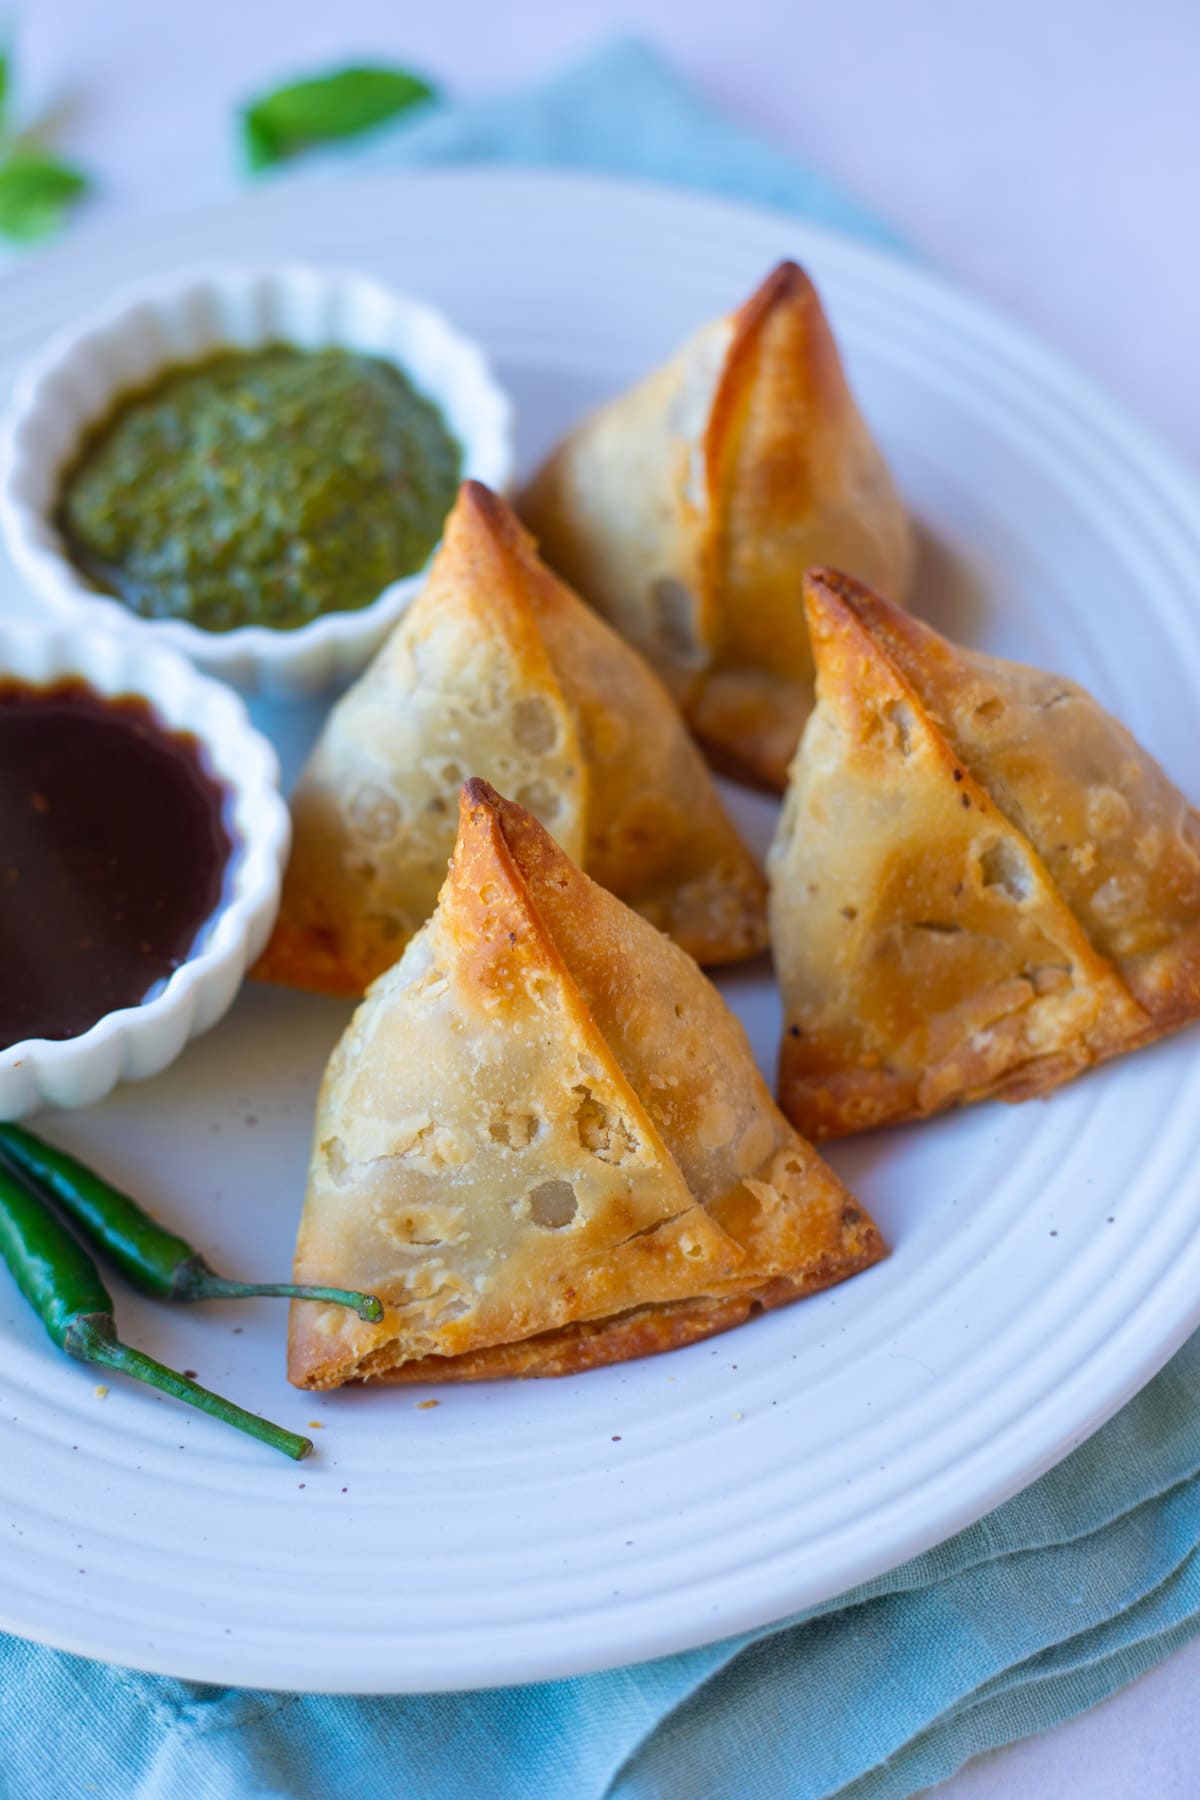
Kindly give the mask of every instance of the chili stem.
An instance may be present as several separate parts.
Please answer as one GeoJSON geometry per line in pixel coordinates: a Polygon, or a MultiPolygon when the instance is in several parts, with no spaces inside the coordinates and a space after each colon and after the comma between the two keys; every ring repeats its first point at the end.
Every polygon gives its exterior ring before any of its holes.
{"type": "Polygon", "coordinates": [[[227,1279],[215,1274],[205,1266],[196,1276],[177,1283],[172,1298],[188,1300],[231,1299],[255,1297],[277,1297],[309,1300],[343,1306],[353,1310],[366,1322],[377,1323],[383,1316],[383,1306],[376,1297],[335,1287],[268,1283],[246,1283],[227,1279]]]}
{"type": "Polygon", "coordinates": [[[76,1318],[70,1327],[64,1346],[70,1355],[129,1376],[198,1409],[298,1461],[308,1456],[314,1450],[312,1441],[243,1408],[169,1368],[152,1357],[118,1340],[104,1315],[76,1318]]]}

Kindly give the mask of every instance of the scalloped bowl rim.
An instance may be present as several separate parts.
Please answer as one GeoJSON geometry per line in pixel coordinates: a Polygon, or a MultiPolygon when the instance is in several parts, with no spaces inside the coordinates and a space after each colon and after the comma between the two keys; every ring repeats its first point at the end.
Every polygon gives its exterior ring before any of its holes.
{"type": "MultiPolygon", "coordinates": [[[[85,1031],[66,1039],[26,1038],[0,1050],[0,1076],[32,1064],[36,1104],[71,1104],[62,1100],[48,1101],[37,1077],[43,1071],[59,1075],[73,1063],[81,1067],[119,1039],[147,1036],[239,959],[235,994],[252,962],[251,942],[273,925],[291,836],[290,817],[280,789],[280,766],[273,746],[252,724],[242,700],[223,683],[198,670],[172,650],[101,631],[82,637],[61,621],[37,623],[0,617],[0,680],[18,680],[38,688],[77,677],[100,695],[144,697],[160,725],[193,735],[204,750],[212,772],[228,791],[234,843],[225,868],[225,891],[217,909],[202,928],[196,947],[151,999],[107,1013],[85,1031]],[[19,645],[40,646],[41,674],[25,674],[19,645]],[[121,669],[118,679],[96,670],[98,657],[121,669]]],[[[184,1045],[203,1030],[194,1011],[184,1045]]]]}
{"type": "MultiPolygon", "coordinates": [[[[149,305],[179,313],[189,299],[206,290],[245,295],[256,288],[321,287],[329,292],[369,294],[405,331],[429,333],[471,373],[477,416],[469,433],[449,421],[462,448],[461,480],[475,478],[503,493],[511,486],[515,469],[514,408],[481,346],[432,304],[361,272],[291,262],[271,265],[199,264],[155,281],[125,285],[109,296],[101,306],[56,332],[18,375],[0,430],[0,526],[15,564],[53,614],[123,631],[153,631],[156,642],[196,660],[213,673],[245,657],[277,670],[322,648],[369,640],[400,616],[422,586],[441,540],[419,568],[391,583],[367,606],[327,613],[292,630],[248,623],[226,632],[208,632],[184,619],[151,619],[132,612],[117,599],[91,587],[65,551],[48,506],[24,492],[31,468],[40,473],[46,456],[28,441],[46,411],[45,388],[89,352],[114,343],[140,309],[149,305]]],[[[121,397],[171,369],[199,359],[186,356],[161,357],[137,382],[109,385],[100,404],[74,433],[70,448],[53,460],[52,474],[59,478],[85,434],[121,397]]],[[[281,340],[278,331],[262,336],[218,338],[211,348],[249,349],[281,340]]],[[[414,376],[415,385],[446,414],[446,396],[414,376]]],[[[413,375],[398,355],[371,351],[413,375]]],[[[353,348],[353,333],[327,340],[353,348]]],[[[367,643],[364,664],[374,648],[367,643]]]]}

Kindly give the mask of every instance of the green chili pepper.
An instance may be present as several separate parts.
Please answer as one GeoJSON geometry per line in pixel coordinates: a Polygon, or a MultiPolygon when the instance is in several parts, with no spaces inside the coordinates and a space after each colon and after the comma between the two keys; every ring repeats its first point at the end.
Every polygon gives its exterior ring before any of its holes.
{"type": "Polygon", "coordinates": [[[379,1322],[384,1308],[376,1297],[338,1288],[237,1282],[223,1278],[181,1237],[157,1224],[137,1203],[69,1155],[46,1144],[19,1126],[4,1124],[0,1126],[0,1164],[5,1160],[41,1192],[52,1197],[135,1286],[157,1298],[185,1301],[270,1296],[313,1300],[350,1307],[366,1322],[379,1322]]]}
{"type": "Polygon", "coordinates": [[[210,1391],[118,1340],[112,1301],[93,1261],[74,1237],[25,1184],[0,1168],[0,1253],[23,1295],[38,1314],[55,1344],[74,1358],[116,1370],[171,1395],[256,1438],[298,1461],[314,1449],[311,1440],[280,1427],[210,1391]]]}

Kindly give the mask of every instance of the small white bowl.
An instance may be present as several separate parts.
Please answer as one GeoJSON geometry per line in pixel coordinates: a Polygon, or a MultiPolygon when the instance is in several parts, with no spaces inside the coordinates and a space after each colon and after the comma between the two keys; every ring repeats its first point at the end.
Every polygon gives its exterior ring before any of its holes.
{"type": "Polygon", "coordinates": [[[0,438],[0,527],[18,572],[49,609],[80,623],[130,631],[178,652],[244,691],[278,696],[315,693],[360,673],[424,582],[425,568],[388,586],[376,601],[358,610],[326,614],[292,631],[250,624],[225,633],[207,632],[185,621],[144,619],[94,588],[70,560],[54,520],[63,478],[89,428],[105,418],[125,393],[151,384],[160,373],[228,349],[254,349],[282,341],[306,349],[341,346],[395,362],[439,408],[463,452],[462,474],[504,493],[512,483],[514,464],[512,408],[480,349],[430,307],[363,276],[299,267],[262,270],[216,269],[196,271],[120,296],[98,314],[56,336],[18,379],[0,438]]]}
{"type": "Polygon", "coordinates": [[[119,1080],[152,1077],[174,1060],[190,1039],[213,1025],[227,1011],[248,969],[264,947],[278,910],[282,872],[290,845],[290,819],[279,789],[279,766],[273,747],[251,726],[243,703],[225,685],[202,676],[176,654],[151,645],[142,633],[81,632],[64,625],[37,626],[0,619],[0,676],[42,686],[77,677],[101,695],[141,695],[168,729],[191,732],[205,748],[210,766],[232,796],[227,818],[234,841],[221,906],[206,927],[193,954],[169,978],[161,992],[142,1004],[109,1013],[80,1036],[64,1040],[30,1039],[0,1050],[0,1120],[15,1120],[44,1105],[72,1108],[103,1099],[119,1080]]]}

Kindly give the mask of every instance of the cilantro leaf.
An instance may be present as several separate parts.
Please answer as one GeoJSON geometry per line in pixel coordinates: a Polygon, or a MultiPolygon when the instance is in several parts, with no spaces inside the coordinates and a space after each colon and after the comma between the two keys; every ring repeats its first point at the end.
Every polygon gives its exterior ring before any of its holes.
{"type": "Polygon", "coordinates": [[[355,135],[437,97],[436,90],[422,79],[404,70],[375,67],[353,67],[286,85],[254,101],[241,115],[243,146],[250,169],[258,170],[285,159],[311,146],[355,135]]]}
{"type": "Polygon", "coordinates": [[[87,190],[88,182],[80,172],[43,154],[13,152],[0,162],[0,234],[15,241],[30,242],[49,236],[59,227],[66,212],[87,190]]]}

